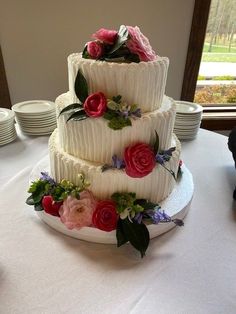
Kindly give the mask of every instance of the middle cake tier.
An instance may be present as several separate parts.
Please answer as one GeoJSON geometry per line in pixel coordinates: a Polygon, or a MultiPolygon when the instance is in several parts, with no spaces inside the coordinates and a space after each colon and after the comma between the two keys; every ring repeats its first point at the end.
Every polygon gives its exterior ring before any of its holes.
{"type": "Polygon", "coordinates": [[[180,143],[177,138],[173,136],[171,145],[176,147],[169,161],[165,162],[164,168],[160,163],[156,165],[152,172],[145,176],[140,178],[135,178],[131,177],[122,169],[110,169],[102,172],[102,164],[84,160],[75,157],[65,152],[60,146],[59,141],[58,130],[56,129],[51,136],[49,142],[50,170],[52,177],[58,182],[64,179],[71,181],[73,184],[78,185],[80,181],[79,174],[83,173],[86,179],[90,184],[89,188],[98,199],[110,199],[112,194],[118,192],[131,192],[136,193],[137,198],[141,198],[157,203],[161,201],[167,197],[173,189],[175,184],[175,180],[170,172],[177,174],[181,149],[180,143]]]}
{"type": "MultiPolygon", "coordinates": [[[[159,148],[163,150],[170,148],[175,118],[175,102],[170,98],[165,96],[161,108],[152,112],[142,114],[140,118],[132,119],[132,126],[127,126],[120,130],[114,130],[108,127],[108,121],[102,117],[98,118],[89,118],[81,121],[71,120],[67,122],[68,116],[67,114],[60,115],[58,119],[58,128],[60,143],[60,147],[69,154],[82,159],[102,163],[110,163],[113,155],[121,156],[127,145],[139,142],[150,144],[155,142],[157,132],[159,139],[159,148]]],[[[57,116],[63,108],[72,103],[69,92],[59,96],[56,100],[57,116]]]]}

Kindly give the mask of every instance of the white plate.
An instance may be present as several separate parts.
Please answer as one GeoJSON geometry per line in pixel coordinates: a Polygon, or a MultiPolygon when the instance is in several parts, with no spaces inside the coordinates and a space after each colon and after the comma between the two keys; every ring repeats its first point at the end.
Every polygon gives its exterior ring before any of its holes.
{"type": "Polygon", "coordinates": [[[38,100],[30,100],[32,101],[27,101],[19,103],[16,104],[12,106],[12,110],[17,113],[21,113],[29,115],[36,115],[50,112],[51,111],[55,110],[55,103],[50,101],[38,100]]]}
{"type": "Polygon", "coordinates": [[[5,108],[0,108],[0,124],[3,124],[9,121],[10,120],[14,119],[14,115],[15,116],[13,111],[9,109],[5,108]]]}
{"type": "Polygon", "coordinates": [[[192,114],[202,112],[203,108],[199,105],[195,103],[183,101],[175,101],[176,105],[176,111],[177,113],[186,114],[192,114]]]}
{"type": "MultiPolygon", "coordinates": [[[[172,219],[175,218],[183,219],[187,213],[192,199],[194,188],[192,176],[189,170],[183,165],[182,169],[183,173],[181,179],[177,183],[171,194],[162,202],[160,204],[162,208],[172,219]]],[[[36,212],[43,221],[54,229],[62,233],[74,238],[91,242],[109,244],[115,244],[117,243],[115,231],[107,232],[94,228],[90,227],[84,227],[79,230],[71,230],[67,229],[65,225],[61,222],[59,218],[45,213],[44,211],[36,212]]],[[[175,227],[175,223],[171,222],[169,223],[164,223],[156,225],[152,224],[147,226],[151,239],[164,233],[175,227]]],[[[32,171],[30,175],[30,181],[36,180],[39,176],[41,171],[49,171],[49,160],[48,155],[38,163],[32,171]]]]}
{"type": "Polygon", "coordinates": [[[10,138],[7,139],[2,141],[0,139],[0,144],[1,146],[12,142],[13,141],[17,138],[17,134],[16,134],[10,138]]]}

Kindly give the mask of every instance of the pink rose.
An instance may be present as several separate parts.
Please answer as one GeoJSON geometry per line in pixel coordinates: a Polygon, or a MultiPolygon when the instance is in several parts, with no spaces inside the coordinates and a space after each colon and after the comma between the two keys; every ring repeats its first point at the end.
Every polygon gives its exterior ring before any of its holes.
{"type": "Polygon", "coordinates": [[[44,196],[42,200],[42,206],[45,212],[48,214],[55,216],[59,216],[59,210],[63,202],[56,202],[54,201],[52,196],[50,195],[46,195],[48,196],[44,196]]]}
{"type": "Polygon", "coordinates": [[[116,205],[114,201],[110,200],[105,200],[103,201],[99,201],[93,214],[92,221],[94,226],[99,229],[108,232],[113,230],[116,229],[118,217],[118,215],[116,211],[116,205]]]}
{"type": "Polygon", "coordinates": [[[69,196],[65,199],[59,211],[61,221],[65,224],[68,229],[75,229],[73,228],[79,229],[85,226],[90,226],[92,222],[92,215],[94,210],[96,206],[96,201],[93,195],[90,191],[86,190],[85,190],[80,193],[80,199],[74,198],[76,197],[69,196]]]}
{"type": "Polygon", "coordinates": [[[105,112],[107,108],[107,101],[105,96],[102,92],[98,92],[98,93],[91,94],[91,95],[87,97],[84,103],[84,109],[87,115],[91,117],[98,117],[102,116],[105,112]]]}
{"type": "Polygon", "coordinates": [[[87,51],[89,55],[92,59],[98,59],[102,56],[104,52],[104,48],[103,48],[102,44],[95,41],[91,41],[87,43],[87,51]]]}
{"type": "Polygon", "coordinates": [[[114,30],[110,30],[102,28],[97,31],[97,32],[92,35],[92,38],[96,39],[107,44],[113,45],[115,42],[116,41],[118,32],[114,30]]]}
{"type": "Polygon", "coordinates": [[[130,177],[139,178],[143,177],[151,173],[154,168],[156,164],[155,155],[153,151],[149,145],[144,143],[139,143],[134,145],[133,145],[126,148],[124,153],[125,171],[130,177]]]}
{"type": "Polygon", "coordinates": [[[130,38],[127,42],[126,45],[131,52],[138,55],[140,59],[140,61],[151,61],[155,60],[157,56],[156,55],[151,46],[148,39],[143,35],[138,27],[127,26],[130,38]]]}

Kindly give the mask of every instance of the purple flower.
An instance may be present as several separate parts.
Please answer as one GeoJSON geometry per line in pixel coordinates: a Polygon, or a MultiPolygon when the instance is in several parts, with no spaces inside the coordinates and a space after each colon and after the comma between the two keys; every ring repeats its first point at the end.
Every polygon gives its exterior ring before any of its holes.
{"type": "Polygon", "coordinates": [[[163,165],[165,161],[163,155],[162,155],[158,153],[157,153],[155,157],[157,163],[158,163],[162,165],[163,165]]]}
{"type": "Polygon", "coordinates": [[[170,222],[171,220],[171,219],[164,211],[164,209],[161,213],[160,208],[159,206],[156,210],[154,209],[153,213],[153,217],[152,217],[154,225],[155,224],[156,224],[164,222],[170,222]]]}
{"type": "Polygon", "coordinates": [[[120,169],[125,168],[125,164],[123,159],[118,158],[117,155],[113,155],[112,158],[112,160],[113,164],[112,162],[113,167],[118,168],[116,169],[120,169]]]}
{"type": "Polygon", "coordinates": [[[141,224],[143,217],[142,213],[140,212],[138,213],[137,213],[133,219],[139,224],[141,224]]]}
{"type": "Polygon", "coordinates": [[[141,116],[141,109],[140,108],[136,109],[133,113],[132,111],[131,114],[132,116],[140,118],[141,116]]]}
{"type": "Polygon", "coordinates": [[[46,172],[41,172],[41,175],[40,180],[47,181],[48,181],[48,183],[52,184],[50,185],[55,185],[56,183],[54,179],[50,177],[48,173],[46,172]]]}

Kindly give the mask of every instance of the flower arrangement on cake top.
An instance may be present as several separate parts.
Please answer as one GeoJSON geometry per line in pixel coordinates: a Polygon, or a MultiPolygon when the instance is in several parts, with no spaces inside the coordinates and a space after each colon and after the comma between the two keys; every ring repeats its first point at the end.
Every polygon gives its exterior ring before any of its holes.
{"type": "Polygon", "coordinates": [[[92,59],[101,60],[121,62],[137,62],[144,61],[144,62],[156,60],[157,57],[149,42],[148,38],[145,37],[137,26],[136,27],[121,25],[119,31],[111,30],[103,28],[100,29],[92,35],[93,41],[90,41],[86,44],[82,54],[84,58],[88,58],[92,59]]]}
{"type": "Polygon", "coordinates": [[[172,222],[179,226],[183,226],[183,221],[179,219],[172,219],[163,211],[159,205],[144,199],[137,199],[135,193],[120,192],[112,194],[110,199],[98,200],[89,189],[89,182],[86,181],[83,174],[79,174],[79,184],[76,186],[68,180],[63,180],[57,184],[47,173],[42,172],[40,178],[32,183],[28,191],[30,195],[25,202],[29,205],[33,205],[36,211],[44,211],[46,214],[54,216],[70,230],[74,229],[79,230],[84,227],[92,227],[106,232],[110,232],[116,229],[117,246],[119,247],[128,242],[144,256],[149,244],[150,238],[148,229],[146,225],[151,224],[168,223],[172,222]]]}
{"type": "Polygon", "coordinates": [[[120,95],[112,97],[112,99],[107,99],[105,95],[101,92],[97,92],[89,95],[87,81],[79,69],[75,82],[75,92],[80,102],[68,105],[60,113],[60,115],[65,113],[70,114],[66,121],[73,120],[80,121],[89,118],[95,118],[102,117],[109,121],[107,126],[114,130],[119,130],[127,126],[132,126],[131,118],[141,118],[141,111],[136,104],[130,106],[123,102],[120,95]]]}

